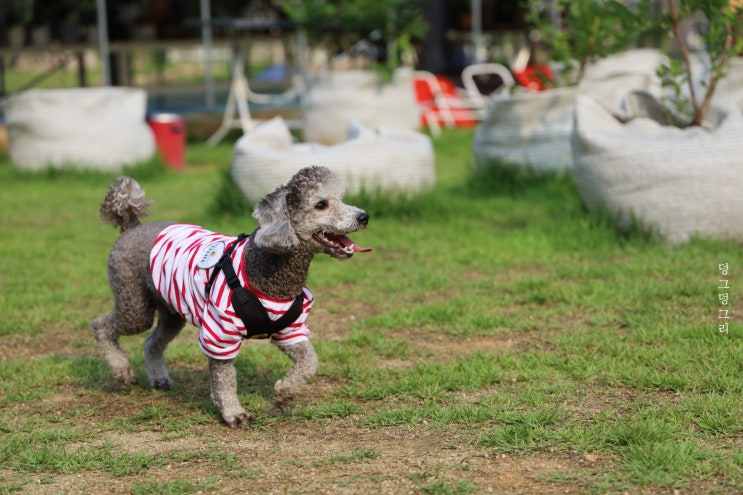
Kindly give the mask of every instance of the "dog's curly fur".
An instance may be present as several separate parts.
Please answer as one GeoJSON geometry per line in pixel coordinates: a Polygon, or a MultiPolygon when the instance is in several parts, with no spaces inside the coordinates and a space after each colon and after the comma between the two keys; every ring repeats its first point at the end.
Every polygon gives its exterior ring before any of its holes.
{"type": "MultiPolygon", "coordinates": [[[[147,373],[152,387],[167,390],[174,385],[166,369],[163,353],[169,342],[175,338],[185,324],[185,319],[166,303],[155,288],[149,269],[150,251],[159,233],[174,222],[141,223],[151,202],[145,200],[144,192],[134,179],[122,176],[111,185],[101,206],[101,219],[119,228],[121,232],[109,255],[107,271],[114,298],[114,308],[112,312],[93,321],[90,326],[115,379],[122,384],[135,384],[135,375],[118,342],[121,336],[138,334],[151,328],[157,311],[158,323],[146,340],[144,350],[147,373]]],[[[346,234],[366,228],[369,216],[363,211],[342,201],[344,189],[337,177],[327,168],[314,166],[302,169],[286,184],[264,198],[256,207],[253,215],[260,225],[244,254],[248,278],[254,288],[275,299],[293,299],[301,293],[306,281],[310,263],[315,254],[324,253],[339,259],[351,258],[353,251],[343,246],[328,244],[326,234],[346,234]]],[[[236,375],[233,360],[219,360],[209,357],[212,400],[220,410],[224,420],[230,427],[242,427],[254,422],[255,416],[243,408],[238,401],[236,375]]],[[[311,342],[305,342],[281,348],[295,364],[275,385],[277,405],[284,406],[304,388],[317,371],[318,361],[311,342]]]]}

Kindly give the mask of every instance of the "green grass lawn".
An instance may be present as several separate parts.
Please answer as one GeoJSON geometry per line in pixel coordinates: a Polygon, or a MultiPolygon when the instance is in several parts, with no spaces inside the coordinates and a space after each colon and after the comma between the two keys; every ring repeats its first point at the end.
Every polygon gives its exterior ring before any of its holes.
{"type": "MultiPolygon", "coordinates": [[[[295,457],[276,461],[277,469],[310,470],[337,493],[383,492],[393,482],[399,493],[508,493],[509,476],[520,476],[522,493],[726,493],[743,492],[743,330],[742,249],[736,243],[698,239],[672,249],[640,233],[618,234],[604,216],[585,212],[570,177],[535,177],[497,169],[475,176],[472,164],[472,131],[452,130],[435,140],[438,180],[435,190],[412,199],[363,194],[347,199],[371,213],[370,229],[353,235],[358,244],[375,248],[343,263],[322,256],[314,260],[308,284],[318,300],[309,321],[322,366],[314,384],[290,413],[272,413],[271,386],[290,365],[284,356],[263,345],[245,346],[237,363],[242,402],[260,416],[253,429],[237,435],[220,424],[218,412],[210,403],[205,359],[194,343],[195,329],[187,329],[166,353],[177,388],[169,395],[147,390],[139,335],[123,341],[143,387],[117,390],[87,328],[91,319],[110,310],[111,298],[105,274],[106,256],[117,233],[97,220],[98,206],[113,175],[60,172],[28,175],[14,171],[6,157],[0,161],[0,493],[81,493],[97,485],[76,485],[72,477],[114,481],[114,493],[188,493],[227,490],[249,480],[256,488],[272,480],[269,468],[245,459],[249,448],[228,438],[267,443],[299,432],[330,432],[325,454],[309,456],[314,444],[296,445],[295,457]],[[413,453],[423,448],[417,468],[401,466],[408,441],[413,453]],[[719,313],[730,310],[729,334],[718,332],[719,313]],[[363,438],[399,435],[398,442],[365,444],[363,438]],[[515,464],[535,466],[532,471],[508,471],[515,464]],[[141,441],[154,434],[160,447],[141,441]],[[721,278],[728,279],[729,289],[719,289],[721,278]],[[724,277],[717,266],[730,265],[724,277]]],[[[188,148],[186,173],[178,174],[153,163],[129,171],[156,202],[150,219],[176,219],[235,234],[256,228],[249,208],[225,182],[232,151],[228,143],[213,149],[194,143],[188,148]]],[[[311,493],[316,486],[288,473],[272,487],[279,493],[311,493]]]]}

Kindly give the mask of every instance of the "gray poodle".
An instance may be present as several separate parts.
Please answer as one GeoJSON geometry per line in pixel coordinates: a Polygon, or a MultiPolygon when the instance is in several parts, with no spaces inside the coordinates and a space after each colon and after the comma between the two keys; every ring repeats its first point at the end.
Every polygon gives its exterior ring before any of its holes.
{"type": "Polygon", "coordinates": [[[357,245],[346,234],[364,229],[369,219],[367,212],[343,202],[344,187],[328,168],[315,166],[302,169],[287,183],[260,201],[252,214],[260,226],[252,235],[235,237],[212,232],[197,226],[167,222],[139,224],[151,202],[145,200],[144,192],[132,178],[122,176],[111,185],[101,206],[101,218],[122,230],[108,257],[107,271],[114,298],[113,312],[94,320],[90,326],[115,379],[124,384],[135,384],[135,375],[118,342],[120,336],[139,334],[151,328],[157,311],[159,321],[143,345],[147,372],[152,388],[167,390],[174,385],[166,369],[163,354],[165,349],[188,321],[200,329],[199,344],[209,361],[212,399],[229,427],[247,427],[256,417],[239,404],[234,360],[244,338],[270,338],[294,363],[286,375],[275,383],[277,405],[283,406],[304,389],[317,370],[318,362],[305,320],[313,303],[312,295],[305,286],[310,263],[316,253],[325,253],[340,260],[349,259],[355,252],[371,250],[357,245]]]}

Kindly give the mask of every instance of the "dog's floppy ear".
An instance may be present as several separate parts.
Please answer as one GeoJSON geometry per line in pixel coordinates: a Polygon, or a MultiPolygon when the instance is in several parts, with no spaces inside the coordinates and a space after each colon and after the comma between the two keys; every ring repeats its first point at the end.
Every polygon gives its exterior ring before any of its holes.
{"type": "Polygon", "coordinates": [[[288,187],[282,186],[259,202],[254,209],[253,216],[258,222],[260,227],[255,234],[253,240],[258,246],[272,252],[287,252],[292,250],[299,244],[299,240],[291,224],[286,205],[286,197],[289,191],[288,187]]]}

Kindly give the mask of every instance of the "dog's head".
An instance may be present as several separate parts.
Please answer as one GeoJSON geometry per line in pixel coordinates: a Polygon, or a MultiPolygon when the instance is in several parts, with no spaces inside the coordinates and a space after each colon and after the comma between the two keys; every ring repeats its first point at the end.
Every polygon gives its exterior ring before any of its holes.
{"type": "Polygon", "coordinates": [[[318,253],[322,252],[339,259],[348,259],[356,252],[371,251],[371,248],[362,248],[346,235],[366,228],[369,218],[368,213],[354,206],[343,203],[344,187],[335,175],[325,167],[314,166],[304,168],[295,174],[288,183],[265,197],[256,207],[253,214],[260,226],[253,239],[257,246],[273,252],[289,252],[301,246],[305,246],[313,252],[318,253]]]}

